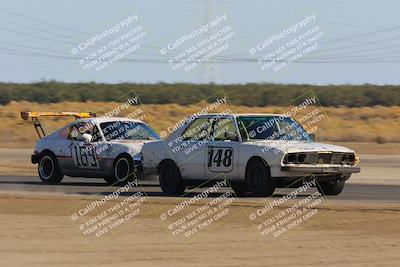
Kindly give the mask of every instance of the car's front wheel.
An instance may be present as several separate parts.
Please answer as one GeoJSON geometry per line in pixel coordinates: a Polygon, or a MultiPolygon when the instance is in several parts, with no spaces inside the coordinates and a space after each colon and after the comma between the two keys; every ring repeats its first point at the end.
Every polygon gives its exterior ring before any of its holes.
{"type": "Polygon", "coordinates": [[[59,167],[57,159],[55,155],[51,153],[43,153],[39,158],[38,173],[41,180],[43,182],[47,184],[55,184],[59,183],[63,179],[63,175],[59,167]]]}
{"type": "Polygon", "coordinates": [[[245,173],[247,185],[251,192],[253,196],[262,196],[267,197],[272,195],[276,187],[275,183],[271,176],[269,167],[266,162],[260,159],[254,159],[249,162],[246,168],[246,175],[245,173]]]}
{"type": "Polygon", "coordinates": [[[159,170],[159,180],[160,186],[163,192],[167,194],[173,194],[171,195],[181,194],[185,191],[186,187],[186,185],[182,179],[179,169],[174,162],[170,161],[166,161],[161,163],[159,170]]]}
{"type": "Polygon", "coordinates": [[[339,195],[342,191],[344,187],[345,183],[345,180],[335,180],[337,181],[322,182],[318,183],[317,186],[319,192],[324,195],[339,195]]]}
{"type": "Polygon", "coordinates": [[[133,161],[129,156],[125,155],[121,155],[115,159],[113,166],[113,174],[109,177],[104,178],[106,182],[110,185],[115,185],[122,186],[133,180],[134,172],[134,166],[133,161]]]}

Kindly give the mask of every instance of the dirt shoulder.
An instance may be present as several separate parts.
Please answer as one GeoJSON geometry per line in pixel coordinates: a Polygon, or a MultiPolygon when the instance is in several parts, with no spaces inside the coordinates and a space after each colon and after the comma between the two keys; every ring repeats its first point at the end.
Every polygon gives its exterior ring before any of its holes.
{"type": "Polygon", "coordinates": [[[89,197],[67,195],[8,192],[0,194],[0,239],[2,259],[2,266],[56,266],[60,265],[67,266],[198,266],[285,266],[289,265],[304,266],[319,266],[323,265],[338,266],[394,266],[399,262],[400,234],[398,227],[400,220],[400,203],[359,203],[344,201],[325,201],[319,208],[318,213],[313,219],[303,223],[282,236],[273,240],[266,240],[248,218],[248,214],[265,205],[264,201],[249,203],[234,202],[230,207],[230,216],[187,238],[173,237],[165,224],[160,221],[159,213],[173,207],[176,200],[169,198],[151,198],[141,207],[142,211],[139,215],[112,232],[99,238],[83,236],[71,220],[70,215],[71,207],[82,204],[82,201],[88,201],[89,197]]]}

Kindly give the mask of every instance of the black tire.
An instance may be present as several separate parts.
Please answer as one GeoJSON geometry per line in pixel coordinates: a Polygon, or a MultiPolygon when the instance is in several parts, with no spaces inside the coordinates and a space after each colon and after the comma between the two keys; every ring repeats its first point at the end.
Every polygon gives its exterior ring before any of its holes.
{"type": "Polygon", "coordinates": [[[230,182],[229,184],[231,188],[234,192],[237,197],[243,196],[250,191],[249,190],[247,184],[244,182],[230,182]]]}
{"type": "Polygon", "coordinates": [[[129,182],[133,181],[134,179],[134,165],[133,161],[131,157],[127,155],[119,155],[114,161],[113,168],[113,172],[111,176],[109,177],[105,177],[104,180],[110,185],[124,186],[125,185],[129,182]]]}
{"type": "Polygon", "coordinates": [[[324,182],[318,183],[317,186],[319,192],[324,195],[339,195],[342,191],[344,187],[345,183],[345,180],[335,180],[337,181],[324,182]]]}
{"type": "Polygon", "coordinates": [[[179,168],[178,168],[174,162],[170,161],[166,161],[161,163],[160,167],[159,180],[160,186],[162,190],[164,193],[172,195],[181,194],[185,191],[186,187],[186,185],[182,179],[179,168]]]}
{"type": "Polygon", "coordinates": [[[115,181],[113,177],[104,177],[104,179],[108,185],[114,185],[115,183],[115,181]]]}
{"type": "Polygon", "coordinates": [[[251,160],[248,164],[246,168],[246,181],[247,185],[253,196],[260,196],[267,197],[272,195],[276,187],[274,180],[271,178],[269,166],[268,167],[267,163],[259,159],[254,159],[256,160],[251,160]]]}
{"type": "Polygon", "coordinates": [[[41,181],[47,184],[56,184],[60,183],[64,176],[61,171],[59,167],[58,162],[56,157],[53,153],[49,152],[44,152],[39,156],[38,171],[39,177],[41,181]]]}

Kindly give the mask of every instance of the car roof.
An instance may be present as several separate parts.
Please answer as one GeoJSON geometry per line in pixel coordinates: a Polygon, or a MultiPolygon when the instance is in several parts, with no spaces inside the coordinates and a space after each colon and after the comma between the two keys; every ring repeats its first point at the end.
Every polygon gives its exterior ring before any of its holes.
{"type": "Polygon", "coordinates": [[[140,120],[123,117],[96,117],[92,118],[89,118],[79,119],[76,121],[83,122],[92,122],[93,124],[100,123],[108,122],[123,121],[130,121],[138,123],[144,123],[144,122],[140,120]]]}
{"type": "Polygon", "coordinates": [[[52,136],[58,133],[64,129],[70,127],[75,124],[81,122],[85,122],[90,123],[94,125],[106,122],[125,121],[131,121],[133,122],[146,124],[146,123],[140,120],[122,117],[93,117],[91,118],[84,118],[75,120],[58,129],[46,136],[41,139],[43,139],[49,136],[52,136]]]}
{"type": "Polygon", "coordinates": [[[265,113],[242,113],[240,114],[235,114],[233,115],[237,117],[240,116],[246,116],[250,117],[255,116],[253,117],[263,116],[280,117],[288,117],[288,115],[282,114],[265,113]]]}
{"type": "Polygon", "coordinates": [[[241,116],[254,117],[264,116],[279,117],[289,117],[288,115],[282,114],[263,113],[236,113],[232,114],[216,113],[209,113],[207,114],[200,115],[198,116],[199,118],[204,117],[220,116],[224,116],[228,117],[230,116],[237,117],[241,116]]]}

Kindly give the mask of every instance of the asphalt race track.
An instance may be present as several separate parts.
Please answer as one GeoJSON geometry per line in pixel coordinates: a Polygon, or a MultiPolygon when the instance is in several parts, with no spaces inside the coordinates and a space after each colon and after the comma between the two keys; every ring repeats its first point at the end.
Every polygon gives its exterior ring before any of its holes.
{"type": "MultiPolygon", "coordinates": [[[[28,176],[0,176],[0,191],[14,191],[37,192],[56,192],[68,194],[94,195],[99,194],[104,194],[111,193],[119,187],[109,187],[102,179],[88,178],[79,178],[65,177],[60,185],[47,185],[42,183],[38,177],[28,176]]],[[[363,201],[381,201],[400,202],[400,186],[396,185],[375,185],[353,184],[346,184],[342,193],[338,196],[329,196],[328,199],[363,201]]],[[[154,197],[165,197],[160,188],[155,182],[144,182],[138,187],[130,189],[130,192],[143,191],[147,196],[154,197]]],[[[280,197],[289,192],[287,189],[282,190],[276,189],[274,197],[280,197]]],[[[185,195],[188,197],[192,196],[196,191],[200,192],[201,189],[196,189],[185,195]]],[[[221,193],[210,195],[212,197],[216,197],[231,188],[225,188],[221,193]]],[[[309,189],[303,196],[307,196],[317,189],[309,189]]],[[[251,197],[244,197],[240,200],[255,200],[251,197]]],[[[187,192],[192,191],[187,189],[187,192]]]]}

